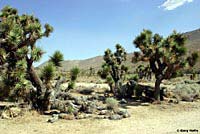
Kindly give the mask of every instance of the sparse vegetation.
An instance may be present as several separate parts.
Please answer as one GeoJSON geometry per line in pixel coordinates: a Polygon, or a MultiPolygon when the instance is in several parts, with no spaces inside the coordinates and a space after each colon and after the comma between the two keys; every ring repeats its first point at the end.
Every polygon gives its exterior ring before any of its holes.
{"type": "MultiPolygon", "coordinates": [[[[103,56],[99,56],[95,58],[87,59],[87,63],[74,61],[64,62],[64,56],[59,50],[55,51],[46,63],[36,68],[34,66],[42,57],[45,52],[35,44],[44,37],[49,37],[54,28],[47,24],[43,26],[39,19],[32,15],[23,14],[19,15],[17,9],[7,6],[0,11],[0,118],[5,119],[11,119],[22,115],[26,112],[31,114],[31,119],[25,120],[25,122],[31,123],[34,117],[31,110],[38,111],[37,117],[38,121],[46,120],[47,116],[39,116],[39,114],[51,115],[53,117],[47,120],[48,123],[53,123],[59,119],[68,120],[77,120],[89,118],[117,120],[134,116],[130,122],[137,120],[143,125],[142,130],[147,124],[150,129],[155,130],[153,127],[155,123],[151,124],[150,119],[155,116],[155,120],[162,119],[158,122],[168,124],[175,122],[169,118],[179,113],[186,117],[188,113],[188,109],[199,111],[200,107],[197,99],[200,99],[200,82],[195,76],[200,73],[198,66],[196,66],[199,57],[198,52],[194,51],[187,53],[186,38],[183,34],[175,31],[167,37],[163,37],[158,34],[154,34],[149,30],[144,30],[135,38],[133,42],[138,51],[134,52],[134,57],[132,58],[132,54],[127,54],[125,50],[120,44],[116,44],[114,52],[107,48],[103,56]],[[139,117],[149,118],[146,124],[139,117]],[[67,64],[67,69],[61,66],[67,64]],[[182,101],[189,101],[189,105],[182,101]],[[162,114],[164,111],[170,112],[166,114],[162,114]],[[156,77],[151,77],[153,72],[156,77]],[[164,99],[164,103],[159,101],[164,99]],[[186,112],[180,113],[181,110],[186,112]],[[188,67],[186,71],[184,67],[188,67]],[[133,113],[132,116],[129,112],[133,113]]],[[[125,123],[124,132],[118,131],[116,128],[115,132],[122,133],[126,132],[126,127],[135,128],[128,124],[130,120],[115,122],[116,126],[121,126],[117,124],[125,123]]],[[[72,124],[67,123],[69,129],[63,132],[76,133],[82,130],[77,125],[73,131],[70,131],[72,124]]],[[[42,123],[36,123],[37,129],[34,128],[32,132],[42,133],[42,131],[37,132],[38,124],[42,126],[42,123]]],[[[85,121],[90,125],[90,120],[86,120],[80,125],[86,126],[85,121]]],[[[57,123],[60,130],[61,126],[62,121],[57,123]]],[[[197,117],[192,120],[188,119],[186,121],[194,121],[197,117]]],[[[10,126],[3,123],[3,127],[10,126]]],[[[54,125],[47,125],[47,127],[54,127],[54,125]]],[[[14,121],[20,121],[19,117],[14,121]]],[[[92,129],[90,133],[96,133],[92,129]]],[[[105,129],[104,133],[109,132],[105,129]]],[[[96,119],[91,122],[95,123],[96,119]]],[[[0,120],[1,123],[5,120],[0,120]]],[[[107,120],[101,122],[107,122],[107,120]]]]}
{"type": "Polygon", "coordinates": [[[78,76],[80,72],[80,69],[77,67],[75,67],[71,69],[70,72],[70,82],[68,84],[68,90],[73,89],[74,89],[75,84],[75,80],[76,81],[78,76]]]}
{"type": "Polygon", "coordinates": [[[106,101],[107,108],[112,110],[116,110],[118,107],[118,101],[116,99],[112,98],[107,98],[106,101]]]}
{"type": "Polygon", "coordinates": [[[175,94],[174,95],[173,97],[174,97],[180,101],[190,101],[190,102],[200,98],[200,85],[194,82],[195,83],[181,83],[183,84],[178,83],[173,90],[175,91],[171,91],[175,94]]]}

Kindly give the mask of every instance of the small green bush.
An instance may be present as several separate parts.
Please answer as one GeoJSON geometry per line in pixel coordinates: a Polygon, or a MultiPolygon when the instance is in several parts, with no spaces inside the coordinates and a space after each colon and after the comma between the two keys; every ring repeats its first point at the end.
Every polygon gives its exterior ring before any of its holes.
{"type": "Polygon", "coordinates": [[[116,99],[112,98],[107,98],[106,101],[107,107],[108,109],[112,109],[113,110],[118,108],[118,101],[116,99]]]}
{"type": "Polygon", "coordinates": [[[72,114],[73,114],[75,110],[74,109],[72,106],[69,106],[67,109],[67,113],[72,114]]]}
{"type": "Polygon", "coordinates": [[[70,70],[71,81],[75,81],[77,79],[79,72],[80,74],[80,69],[77,67],[75,67],[70,70]]]}
{"type": "Polygon", "coordinates": [[[195,83],[191,84],[177,84],[174,90],[173,91],[175,97],[181,100],[186,101],[192,101],[196,99],[200,98],[200,85],[195,83]]]}
{"type": "Polygon", "coordinates": [[[68,83],[68,90],[73,89],[74,89],[75,85],[75,82],[72,81],[68,83]]]}
{"type": "Polygon", "coordinates": [[[137,82],[139,79],[139,78],[138,74],[132,74],[128,76],[127,75],[127,80],[133,80],[137,82]]]}

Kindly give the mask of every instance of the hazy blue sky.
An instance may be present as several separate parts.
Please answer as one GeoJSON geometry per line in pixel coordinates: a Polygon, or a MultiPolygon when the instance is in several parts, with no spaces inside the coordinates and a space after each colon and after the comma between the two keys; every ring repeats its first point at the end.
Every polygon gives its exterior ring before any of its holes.
{"type": "Polygon", "coordinates": [[[33,14],[39,18],[43,24],[48,23],[54,27],[54,31],[49,38],[45,38],[37,42],[37,45],[41,46],[46,52],[40,63],[46,61],[51,54],[56,50],[60,50],[64,55],[66,60],[69,59],[84,59],[103,54],[105,49],[110,48],[113,50],[116,43],[123,45],[128,52],[134,52],[134,47],[132,43],[135,36],[139,34],[144,29],[150,29],[154,32],[164,35],[168,35],[175,29],[179,32],[184,32],[194,30],[200,28],[200,0],[0,0],[0,8],[6,5],[9,5],[18,9],[20,13],[33,14]]]}

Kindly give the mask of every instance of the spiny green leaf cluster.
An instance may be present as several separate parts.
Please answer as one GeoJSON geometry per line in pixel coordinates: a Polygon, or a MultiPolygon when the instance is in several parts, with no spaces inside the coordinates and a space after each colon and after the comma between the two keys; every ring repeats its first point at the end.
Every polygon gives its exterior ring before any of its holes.
{"type": "Polygon", "coordinates": [[[50,62],[51,62],[57,67],[61,67],[61,63],[64,59],[63,54],[59,51],[55,51],[53,55],[51,56],[50,57],[50,62]]]}
{"type": "Polygon", "coordinates": [[[52,79],[53,81],[54,76],[55,78],[55,73],[56,69],[53,63],[50,62],[42,68],[41,73],[41,77],[47,85],[48,84],[49,84],[52,79]]]}

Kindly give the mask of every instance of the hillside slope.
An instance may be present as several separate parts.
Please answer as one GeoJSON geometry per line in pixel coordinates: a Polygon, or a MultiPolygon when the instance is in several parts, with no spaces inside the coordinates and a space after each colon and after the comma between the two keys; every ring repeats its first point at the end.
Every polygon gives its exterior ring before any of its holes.
{"type": "MultiPolygon", "coordinates": [[[[62,66],[61,70],[65,71],[69,71],[71,68],[76,66],[83,70],[89,70],[90,67],[94,68],[96,70],[100,69],[101,66],[103,62],[103,58],[102,56],[98,56],[96,57],[95,57],[83,60],[66,60],[62,62],[62,66]]],[[[188,54],[194,52],[194,51],[198,51],[200,55],[200,29],[198,29],[193,31],[184,33],[184,34],[188,39],[186,43],[186,47],[188,48],[188,54]]],[[[133,54],[131,53],[129,54],[127,59],[128,59],[126,63],[129,67],[129,68],[133,68],[141,63],[133,64],[131,62],[131,61],[133,54]]],[[[195,67],[196,69],[200,69],[200,59],[195,67]]],[[[46,64],[44,62],[43,64],[38,67],[40,68],[46,64]]]]}

